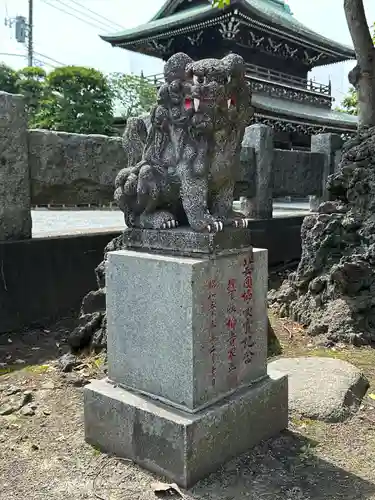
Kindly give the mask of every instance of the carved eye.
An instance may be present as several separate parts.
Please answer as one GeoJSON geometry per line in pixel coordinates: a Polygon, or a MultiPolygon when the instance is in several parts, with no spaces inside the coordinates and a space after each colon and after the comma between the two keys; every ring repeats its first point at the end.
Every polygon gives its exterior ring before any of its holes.
{"type": "Polygon", "coordinates": [[[194,75],[193,78],[193,83],[196,84],[201,84],[206,83],[206,77],[200,75],[198,76],[199,75],[194,75]]]}

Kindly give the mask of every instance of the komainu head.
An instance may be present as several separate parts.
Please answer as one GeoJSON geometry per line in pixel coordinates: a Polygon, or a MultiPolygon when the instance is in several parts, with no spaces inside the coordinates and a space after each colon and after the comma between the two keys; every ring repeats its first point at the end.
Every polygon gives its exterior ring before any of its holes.
{"type": "Polygon", "coordinates": [[[251,94],[250,89],[245,79],[245,64],[243,58],[236,54],[230,54],[222,59],[211,58],[194,61],[184,53],[177,53],[166,62],[164,70],[165,84],[159,89],[158,104],[168,109],[169,118],[174,125],[188,125],[197,131],[206,132],[211,132],[231,124],[235,127],[237,120],[241,121],[241,125],[247,125],[253,113],[251,106],[251,94]]]}

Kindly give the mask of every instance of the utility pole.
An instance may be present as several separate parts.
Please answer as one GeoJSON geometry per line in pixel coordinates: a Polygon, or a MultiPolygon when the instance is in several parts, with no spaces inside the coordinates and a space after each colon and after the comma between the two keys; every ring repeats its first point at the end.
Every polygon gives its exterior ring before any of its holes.
{"type": "Polygon", "coordinates": [[[33,0],[28,0],[28,20],[23,16],[16,16],[15,18],[5,17],[5,26],[8,26],[10,28],[15,28],[15,38],[18,43],[25,44],[27,39],[27,54],[28,66],[33,66],[33,57],[34,53],[33,44],[33,0]]]}
{"type": "Polygon", "coordinates": [[[31,67],[33,66],[33,0],[29,0],[29,4],[28,23],[28,66],[31,67]]]}

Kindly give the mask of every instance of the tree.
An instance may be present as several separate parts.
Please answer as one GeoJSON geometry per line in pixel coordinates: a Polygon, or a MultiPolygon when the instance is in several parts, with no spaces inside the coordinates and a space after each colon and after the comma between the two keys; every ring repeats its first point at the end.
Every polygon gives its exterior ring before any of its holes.
{"type": "Polygon", "coordinates": [[[87,134],[92,133],[105,134],[112,133],[112,94],[106,78],[102,73],[94,69],[82,67],[69,66],[57,68],[47,75],[46,82],[48,89],[48,94],[42,99],[40,109],[35,117],[34,126],[38,128],[42,128],[87,134]]]}
{"type": "Polygon", "coordinates": [[[364,9],[363,0],[344,0],[344,8],[347,21],[357,59],[357,65],[349,74],[349,81],[357,91],[358,99],[358,123],[359,127],[370,127],[375,125],[375,48],[367,22],[364,9]]]}
{"type": "Polygon", "coordinates": [[[131,75],[118,73],[114,73],[109,76],[109,82],[112,92],[113,98],[120,103],[124,110],[123,116],[126,118],[133,116],[137,116],[150,111],[152,107],[156,102],[157,94],[157,90],[155,86],[142,76],[131,75]]]}
{"type": "Polygon", "coordinates": [[[26,109],[28,114],[30,128],[34,126],[34,122],[35,116],[40,109],[41,104],[43,100],[48,93],[48,89],[46,83],[46,72],[42,68],[36,67],[27,67],[17,72],[18,79],[17,82],[19,92],[25,96],[26,109]]]}
{"type": "MultiPolygon", "coordinates": [[[[345,112],[350,114],[357,115],[358,113],[358,97],[356,89],[352,86],[349,90],[347,95],[344,98],[340,106],[334,109],[337,111],[345,112]]],[[[373,27],[373,31],[372,38],[375,46],[375,22],[373,27]]]]}
{"type": "Polygon", "coordinates": [[[8,66],[2,63],[0,66],[0,91],[3,91],[16,94],[19,93],[19,88],[17,82],[18,77],[17,72],[8,66]]]}

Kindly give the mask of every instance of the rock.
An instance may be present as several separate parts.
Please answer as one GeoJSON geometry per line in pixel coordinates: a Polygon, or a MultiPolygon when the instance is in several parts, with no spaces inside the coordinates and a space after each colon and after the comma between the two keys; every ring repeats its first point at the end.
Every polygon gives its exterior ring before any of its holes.
{"type": "Polygon", "coordinates": [[[90,381],[83,376],[76,373],[70,373],[66,378],[67,383],[74,386],[75,387],[82,387],[88,384],[89,382],[90,381]]]}
{"type": "Polygon", "coordinates": [[[47,381],[47,382],[41,385],[41,389],[46,390],[51,390],[55,389],[55,386],[53,382],[49,381],[47,381]]]}
{"type": "Polygon", "coordinates": [[[6,404],[0,407],[0,416],[4,416],[9,415],[13,413],[17,410],[16,408],[8,404],[6,404]]]}
{"type": "Polygon", "coordinates": [[[312,336],[321,335],[328,341],[357,345],[372,344],[375,340],[375,220],[373,215],[375,210],[375,126],[365,131],[360,131],[357,137],[344,145],[342,159],[337,169],[328,179],[327,186],[333,200],[320,205],[318,213],[305,218],[301,229],[302,251],[301,260],[294,276],[287,279],[278,291],[269,295],[269,302],[274,312],[299,322],[307,327],[307,333],[312,336]]]}
{"type": "Polygon", "coordinates": [[[106,298],[104,289],[100,288],[99,290],[89,292],[84,298],[82,303],[81,310],[81,314],[91,314],[97,312],[105,312],[106,308],[106,298]]]}
{"type": "Polygon", "coordinates": [[[20,413],[24,416],[34,416],[35,414],[35,410],[29,405],[28,405],[21,408],[20,413]]]}
{"type": "Polygon", "coordinates": [[[369,386],[367,379],[356,367],[347,362],[337,359],[321,357],[302,357],[300,358],[283,358],[270,362],[268,366],[270,377],[278,373],[287,374],[289,378],[289,409],[302,417],[330,422],[336,422],[343,421],[359,409],[362,400],[369,386]]]}
{"type": "Polygon", "coordinates": [[[19,402],[19,405],[17,409],[20,409],[32,401],[32,392],[30,391],[24,391],[22,394],[22,396],[19,402]]]}
{"type": "Polygon", "coordinates": [[[97,291],[90,292],[83,300],[80,313],[79,324],[71,333],[68,340],[68,343],[73,352],[78,352],[83,349],[89,347],[97,352],[106,348],[107,338],[105,303],[105,278],[106,260],[108,252],[124,249],[123,235],[120,235],[109,242],[104,250],[104,260],[95,268],[95,273],[98,287],[97,291]]]}
{"type": "Polygon", "coordinates": [[[5,392],[5,396],[10,396],[18,393],[21,392],[21,389],[15,386],[10,386],[5,392]]]}
{"type": "Polygon", "coordinates": [[[104,316],[104,312],[97,312],[90,314],[85,314],[79,318],[79,325],[71,334],[69,338],[69,345],[73,351],[78,351],[90,345],[96,332],[100,330],[104,316]]]}
{"type": "Polygon", "coordinates": [[[74,368],[80,364],[78,357],[70,353],[67,353],[60,357],[58,361],[58,365],[62,372],[71,372],[74,368]]]}

